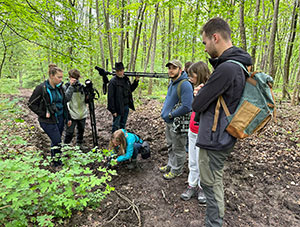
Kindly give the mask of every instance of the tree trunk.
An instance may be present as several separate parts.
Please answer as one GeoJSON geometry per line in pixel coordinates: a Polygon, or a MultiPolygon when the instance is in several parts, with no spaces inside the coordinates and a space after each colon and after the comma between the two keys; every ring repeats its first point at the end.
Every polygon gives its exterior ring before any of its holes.
{"type": "Polygon", "coordinates": [[[275,78],[275,64],[274,66],[275,41],[277,29],[278,15],[279,4],[279,0],[275,0],[274,12],[273,16],[273,20],[271,32],[269,44],[270,53],[269,56],[269,75],[275,78]]]}
{"type": "Polygon", "coordinates": [[[179,53],[178,48],[179,50],[180,33],[181,18],[182,16],[181,17],[182,13],[182,6],[180,6],[179,12],[178,23],[177,32],[176,43],[175,41],[173,47],[175,47],[175,51],[174,56],[177,60],[179,58],[178,51],[179,53]]]}
{"type": "Polygon", "coordinates": [[[260,0],[256,0],[256,5],[255,10],[254,21],[253,32],[252,49],[251,54],[253,63],[252,70],[255,71],[256,56],[256,52],[258,37],[258,32],[257,34],[258,28],[258,17],[260,9],[260,0]]]}
{"type": "Polygon", "coordinates": [[[244,20],[244,0],[241,0],[240,7],[239,15],[240,17],[240,21],[239,25],[240,29],[241,45],[241,48],[245,50],[246,52],[247,50],[246,35],[245,31],[244,20]]]}
{"type": "Polygon", "coordinates": [[[165,40],[166,34],[166,27],[165,12],[165,8],[163,8],[162,16],[161,27],[160,25],[161,29],[161,35],[162,33],[161,39],[161,46],[162,44],[161,48],[162,52],[161,51],[162,59],[162,73],[165,69],[165,44],[166,38],[165,40]]]}
{"type": "MultiPolygon", "coordinates": [[[[151,55],[151,63],[150,72],[153,73],[154,73],[155,57],[156,50],[157,36],[158,19],[158,3],[157,6],[153,28],[154,35],[153,40],[153,47],[151,55]]],[[[152,94],[153,82],[153,78],[150,78],[148,90],[148,95],[150,95],[152,94]]]]}
{"type": "Polygon", "coordinates": [[[195,60],[195,54],[196,40],[199,35],[198,31],[197,27],[198,29],[198,21],[200,12],[199,9],[199,0],[197,0],[196,7],[195,19],[194,28],[194,33],[192,41],[192,62],[196,61],[195,60]]]}
{"type": "MultiPolygon", "coordinates": [[[[295,80],[293,93],[291,101],[291,105],[295,105],[294,106],[298,104],[300,100],[299,99],[300,83],[300,64],[298,67],[298,72],[295,80]]],[[[300,60],[300,47],[299,50],[299,56],[298,60],[300,60]]]]}
{"type": "Polygon", "coordinates": [[[144,17],[145,10],[146,8],[146,4],[144,4],[141,9],[140,22],[138,26],[137,37],[135,50],[133,58],[132,71],[135,71],[137,55],[138,55],[138,52],[140,40],[142,28],[144,17]]]}
{"type": "Polygon", "coordinates": [[[171,35],[173,31],[172,19],[173,13],[172,14],[172,9],[169,5],[169,17],[168,32],[168,61],[170,61],[171,57],[171,49],[172,41],[172,37],[171,35]]]}
{"type": "Polygon", "coordinates": [[[103,44],[102,37],[103,39],[102,35],[103,36],[101,32],[100,14],[99,11],[99,4],[98,0],[96,0],[96,13],[98,30],[99,42],[100,48],[101,64],[102,68],[105,68],[105,60],[103,44]]]}
{"type": "Polygon", "coordinates": [[[109,0],[107,0],[107,5],[105,5],[105,0],[103,0],[103,12],[105,19],[105,24],[106,32],[108,43],[109,48],[110,60],[111,68],[113,68],[113,53],[112,40],[111,35],[110,28],[109,13],[105,10],[108,9],[109,9],[109,4],[110,6],[109,0]]]}
{"type": "Polygon", "coordinates": [[[292,51],[294,44],[294,40],[295,40],[297,24],[298,12],[299,5],[298,0],[295,0],[294,5],[292,16],[291,28],[287,45],[286,54],[284,65],[283,81],[282,96],[283,100],[287,95],[290,100],[290,96],[288,92],[289,76],[290,60],[292,55],[292,51]]]}
{"type": "Polygon", "coordinates": [[[122,12],[120,17],[119,20],[121,31],[121,33],[119,37],[119,47],[120,45],[119,54],[119,62],[123,62],[124,50],[124,15],[125,17],[124,12],[124,0],[121,1],[122,12]]]}
{"type": "Polygon", "coordinates": [[[2,71],[6,58],[7,52],[7,48],[4,37],[3,38],[3,33],[6,27],[6,25],[5,23],[2,29],[0,34],[2,41],[4,49],[3,53],[3,57],[1,61],[0,68],[0,79],[2,76],[2,71]]]}
{"type": "Polygon", "coordinates": [[[152,45],[154,34],[157,31],[155,31],[158,21],[158,8],[159,4],[158,2],[155,6],[156,8],[155,12],[155,16],[152,29],[151,36],[149,42],[148,52],[147,55],[144,66],[144,72],[146,72],[149,61],[152,45]]]}

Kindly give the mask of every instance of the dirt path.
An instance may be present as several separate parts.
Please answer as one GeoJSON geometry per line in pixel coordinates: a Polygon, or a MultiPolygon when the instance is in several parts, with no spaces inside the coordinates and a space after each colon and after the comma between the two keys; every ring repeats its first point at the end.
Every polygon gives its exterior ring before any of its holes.
{"type": "MultiPolygon", "coordinates": [[[[278,109],[277,124],[272,122],[264,132],[258,136],[239,141],[235,147],[235,151],[229,156],[224,175],[225,202],[226,208],[223,226],[300,226],[300,194],[299,185],[300,173],[299,169],[300,163],[299,145],[300,141],[299,117],[300,113],[300,106],[293,108],[287,103],[283,103],[278,109]]],[[[99,208],[95,210],[88,209],[74,214],[71,219],[65,221],[64,226],[105,226],[109,227],[116,226],[132,227],[140,225],[146,227],[168,227],[201,226],[205,215],[205,207],[199,206],[195,198],[187,202],[180,200],[180,195],[187,186],[188,169],[186,164],[183,175],[171,181],[165,181],[157,167],[167,162],[167,150],[164,133],[164,124],[160,117],[161,104],[154,100],[144,100],[137,110],[130,113],[127,130],[138,134],[145,140],[149,141],[152,149],[152,155],[150,159],[139,161],[141,167],[139,171],[128,171],[125,164],[116,167],[118,174],[111,182],[111,186],[115,186],[115,192],[105,199],[99,208]],[[139,221],[137,212],[141,212],[139,221]]],[[[100,147],[107,148],[111,127],[111,116],[104,106],[96,106],[97,127],[100,147]]],[[[87,146],[92,146],[92,140],[89,119],[85,136],[87,146]]],[[[38,137],[44,135],[40,133],[35,135],[36,146],[42,149],[46,144],[38,137]]],[[[36,125],[37,123],[34,116],[30,114],[25,117],[29,124],[36,125]]]]}

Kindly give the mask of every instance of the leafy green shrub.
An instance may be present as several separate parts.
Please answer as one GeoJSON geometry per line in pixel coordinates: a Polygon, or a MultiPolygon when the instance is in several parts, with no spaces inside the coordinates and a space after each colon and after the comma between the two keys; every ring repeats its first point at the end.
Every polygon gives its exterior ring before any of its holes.
{"type": "Polygon", "coordinates": [[[92,152],[85,153],[75,148],[67,147],[63,149],[63,166],[60,171],[52,172],[50,166],[50,158],[44,160],[41,152],[24,152],[23,154],[13,153],[7,159],[7,155],[0,155],[0,207],[1,211],[0,216],[0,225],[13,226],[23,226],[32,223],[36,223],[41,226],[54,226],[53,222],[55,218],[63,218],[70,217],[73,210],[82,210],[88,206],[95,206],[100,205],[100,201],[114,189],[107,184],[111,179],[111,175],[115,175],[116,171],[108,170],[99,166],[96,171],[87,166],[103,161],[103,156],[101,152],[92,152]]]}
{"type": "Polygon", "coordinates": [[[116,175],[116,172],[102,167],[100,165],[108,151],[92,151],[84,153],[77,148],[66,146],[62,148],[62,158],[63,166],[55,171],[51,165],[50,157],[45,159],[42,151],[33,151],[28,145],[26,138],[28,131],[26,126],[21,118],[24,113],[18,104],[19,99],[11,99],[0,96],[0,226],[25,226],[29,225],[52,226],[61,219],[70,217],[73,211],[78,210],[82,210],[86,207],[96,207],[100,205],[100,201],[114,189],[108,185],[112,175],[116,175]]]}

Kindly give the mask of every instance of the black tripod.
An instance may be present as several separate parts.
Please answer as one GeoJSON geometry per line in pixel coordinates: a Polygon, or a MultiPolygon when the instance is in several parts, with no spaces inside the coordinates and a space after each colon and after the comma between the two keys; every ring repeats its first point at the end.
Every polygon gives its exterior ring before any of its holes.
{"type": "Polygon", "coordinates": [[[94,148],[98,146],[98,142],[96,125],[95,112],[94,99],[98,99],[95,97],[97,93],[98,97],[99,97],[99,94],[97,90],[93,88],[93,84],[91,80],[87,79],[85,82],[86,87],[85,85],[86,102],[88,103],[89,107],[90,118],[92,131],[93,141],[94,148]]]}

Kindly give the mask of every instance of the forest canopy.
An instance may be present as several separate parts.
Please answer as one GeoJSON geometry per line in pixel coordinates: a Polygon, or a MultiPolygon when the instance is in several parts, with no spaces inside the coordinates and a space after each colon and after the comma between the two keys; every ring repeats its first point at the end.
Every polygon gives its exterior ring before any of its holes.
{"type": "Polygon", "coordinates": [[[204,51],[200,31],[203,24],[211,18],[218,16],[226,20],[231,26],[233,44],[244,49],[250,53],[254,61],[254,70],[261,70],[270,74],[275,80],[275,87],[281,88],[283,97],[292,98],[294,102],[298,102],[299,90],[299,35],[299,4],[298,0],[281,1],[277,0],[208,0],[204,1],[196,0],[145,1],[137,0],[60,0],[56,1],[36,0],[6,0],[0,2],[0,78],[5,79],[9,78],[18,80],[21,86],[31,88],[47,77],[47,65],[52,62],[56,63],[66,71],[72,68],[78,68],[86,76],[91,78],[96,77],[97,73],[93,68],[97,65],[110,71],[116,61],[123,61],[128,71],[165,72],[165,64],[168,60],[176,58],[183,62],[190,61],[196,62],[200,60],[208,62],[208,56],[204,51]]]}

